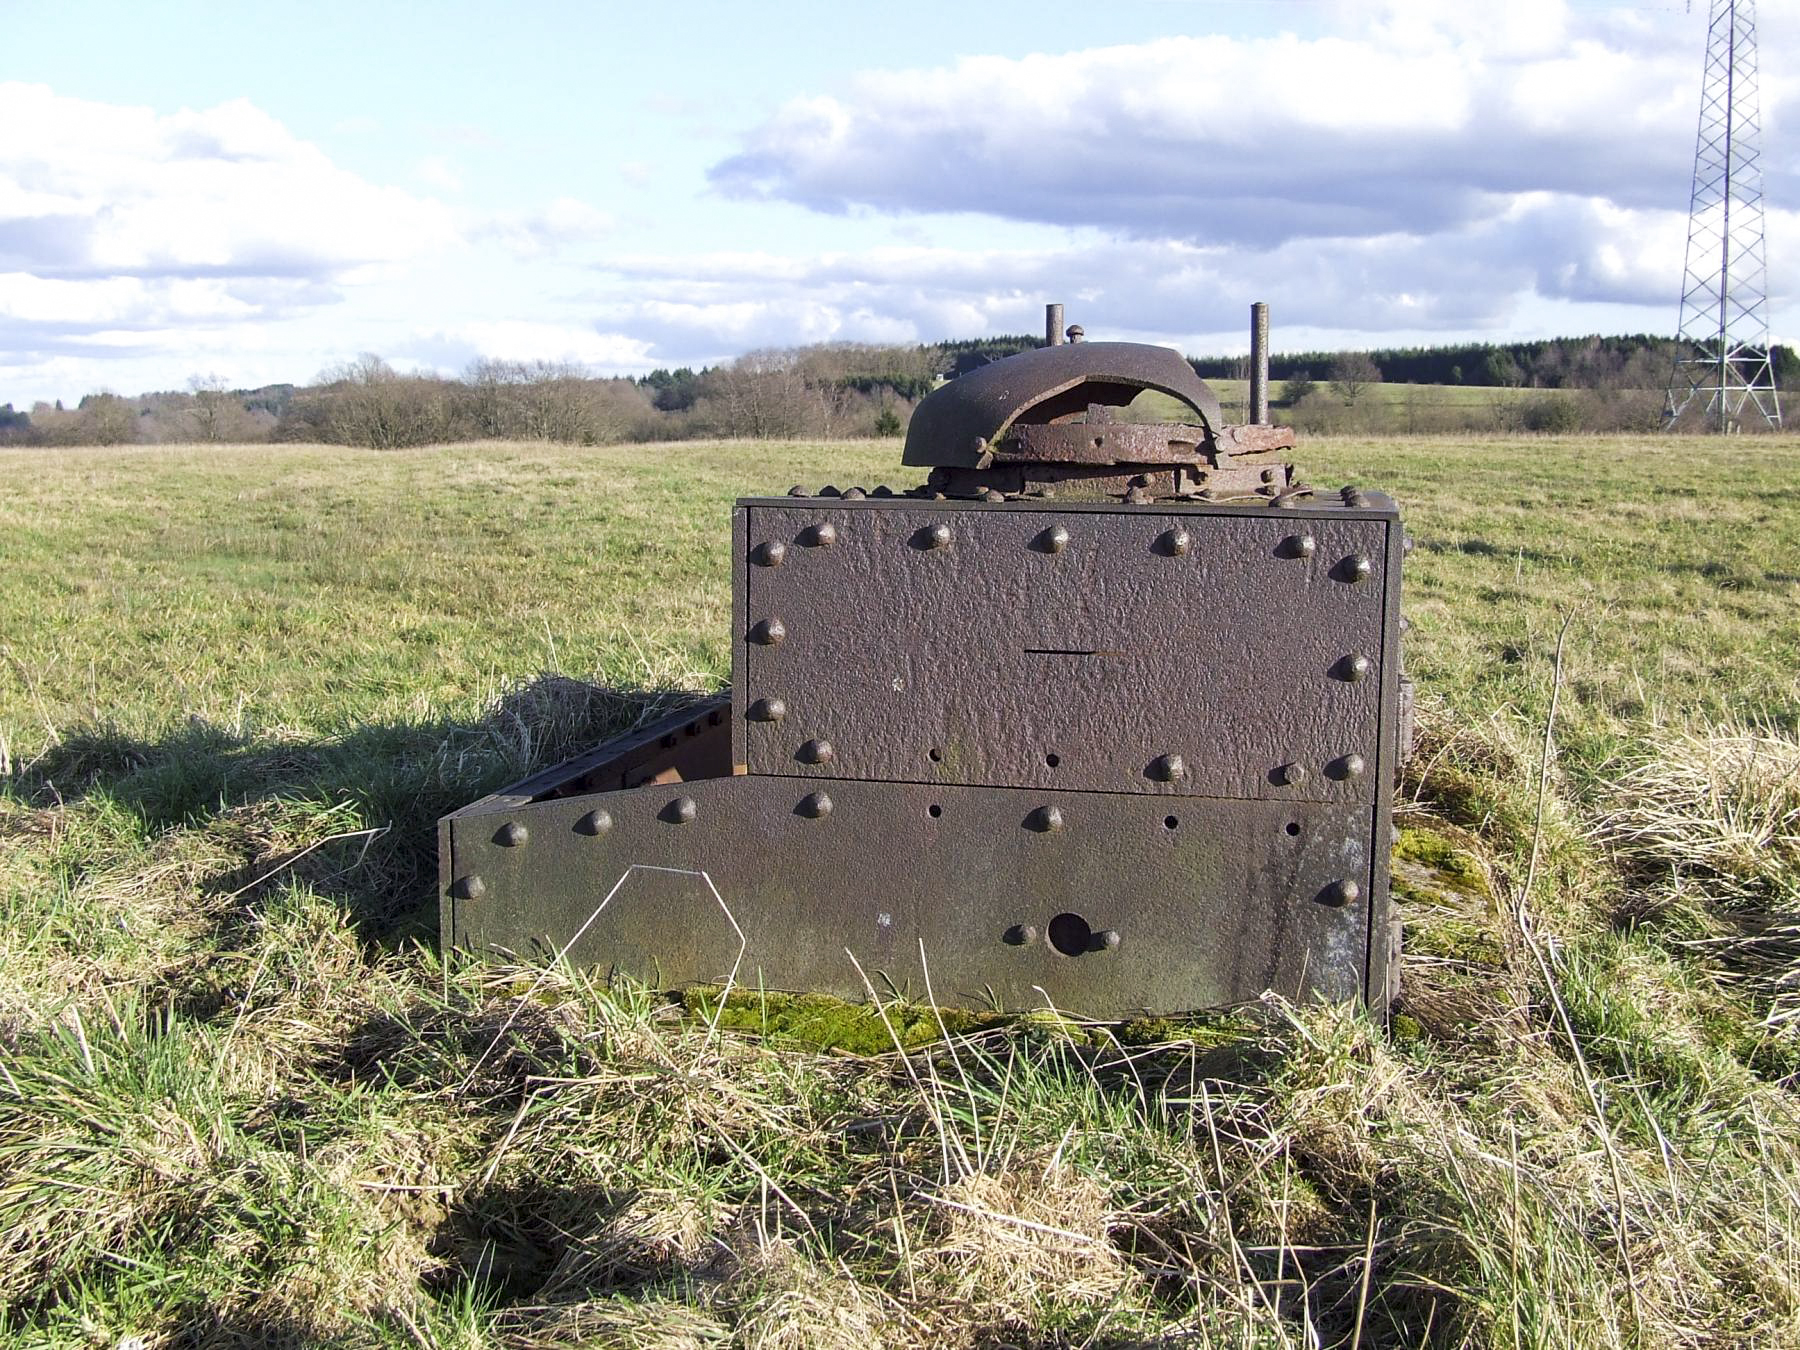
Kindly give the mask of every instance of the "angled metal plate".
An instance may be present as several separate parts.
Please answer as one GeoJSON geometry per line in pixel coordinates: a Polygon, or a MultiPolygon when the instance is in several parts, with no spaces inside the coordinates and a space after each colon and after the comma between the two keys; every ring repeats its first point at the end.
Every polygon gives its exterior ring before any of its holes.
{"type": "Polygon", "coordinates": [[[939,1001],[968,1006],[1045,1007],[1099,1016],[1195,1009],[1253,999],[1269,988],[1295,998],[1357,999],[1366,987],[1371,908],[1371,805],[1222,801],[742,776],[497,808],[450,818],[455,875],[446,879],[446,943],[470,951],[536,959],[556,955],[666,987],[723,980],[735,968],[741,986],[825,991],[856,999],[865,993],[846,948],[874,979],[923,999],[926,968],[939,1001]]]}

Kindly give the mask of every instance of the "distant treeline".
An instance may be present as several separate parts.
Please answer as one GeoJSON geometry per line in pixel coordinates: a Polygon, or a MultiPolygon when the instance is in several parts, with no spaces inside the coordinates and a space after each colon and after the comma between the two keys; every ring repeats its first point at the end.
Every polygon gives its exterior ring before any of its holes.
{"type": "MultiPolygon", "coordinates": [[[[1660,388],[1667,383],[1676,350],[1671,339],[1644,334],[1633,335],[1566,337],[1505,343],[1471,343],[1374,350],[1366,353],[1386,383],[1429,384],[1516,388],[1660,388]]],[[[1307,375],[1320,378],[1352,353],[1341,351],[1271,353],[1270,372],[1272,381],[1307,375]]],[[[1189,357],[1190,362],[1203,378],[1248,378],[1248,357],[1189,357]]],[[[1778,381],[1785,383],[1800,369],[1800,359],[1792,348],[1778,345],[1771,349],[1778,381]]]]}
{"type": "MultiPolygon", "coordinates": [[[[216,376],[195,375],[184,390],[138,394],[90,393],[73,408],[39,403],[28,412],[0,404],[0,444],[52,445],[303,440],[390,448],[474,439],[537,439],[582,444],[712,437],[888,437],[902,432],[917,401],[943,380],[1040,344],[1034,335],[1009,335],[904,346],[841,343],[754,351],[718,367],[657,369],[642,377],[595,377],[572,363],[479,360],[457,378],[399,372],[373,353],[322,373],[312,384],[232,389],[216,376]]],[[[1352,352],[1283,353],[1271,357],[1272,393],[1283,420],[1312,431],[1647,430],[1657,426],[1676,347],[1668,340],[1640,334],[1352,352]],[[1371,385],[1487,387],[1494,397],[1420,388],[1402,398],[1364,396],[1371,385]]],[[[1247,356],[1188,358],[1203,378],[1242,379],[1248,375],[1247,356]]],[[[1776,347],[1776,370],[1784,382],[1800,369],[1794,350],[1776,347]]]]}

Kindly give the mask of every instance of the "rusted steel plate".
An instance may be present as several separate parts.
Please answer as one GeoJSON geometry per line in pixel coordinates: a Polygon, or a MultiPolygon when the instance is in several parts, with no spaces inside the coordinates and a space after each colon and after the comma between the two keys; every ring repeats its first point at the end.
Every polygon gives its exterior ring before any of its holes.
{"type": "Polygon", "coordinates": [[[1375,818],[1369,804],[1229,801],[792,779],[754,775],[517,805],[473,807],[449,818],[443,928],[446,944],[481,954],[540,959],[565,952],[571,961],[667,987],[736,977],[740,985],[864,995],[847,948],[873,979],[923,999],[926,967],[938,1001],[970,1006],[1055,1007],[1104,1017],[1211,1007],[1254,998],[1268,988],[1296,998],[1354,999],[1365,992],[1371,921],[1377,876],[1368,846],[1375,818]]]}
{"type": "Polygon", "coordinates": [[[1098,423],[1072,422],[1047,425],[1017,424],[994,449],[996,464],[1017,460],[1032,463],[1054,462],[1108,465],[1116,464],[1195,463],[1209,440],[1207,428],[1170,423],[1098,423]]]}
{"type": "Polygon", "coordinates": [[[739,634],[746,761],[752,773],[1320,802],[1371,800],[1379,770],[1380,702],[1393,681],[1382,634],[1393,523],[1376,514],[1163,506],[1104,510],[895,501],[748,507],[746,631],[739,634]],[[780,563],[768,566],[766,549],[780,544],[780,563]]]}
{"type": "Polygon", "coordinates": [[[1041,424],[1084,411],[1089,405],[1124,406],[1146,389],[1161,391],[1184,403],[1207,429],[1219,428],[1223,421],[1217,397],[1180,354],[1165,348],[1127,343],[1081,343],[1037,349],[978,368],[939,388],[919,404],[910,421],[902,461],[905,465],[983,466],[991,447],[1020,418],[1041,424]]]}

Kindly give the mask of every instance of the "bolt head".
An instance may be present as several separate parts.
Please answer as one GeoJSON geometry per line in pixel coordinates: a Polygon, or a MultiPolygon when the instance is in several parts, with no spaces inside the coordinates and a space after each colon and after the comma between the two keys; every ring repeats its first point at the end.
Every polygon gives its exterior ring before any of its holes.
{"type": "Polygon", "coordinates": [[[597,836],[609,830],[613,823],[612,818],[608,812],[602,809],[596,809],[586,813],[577,820],[574,828],[579,833],[590,836],[597,836]]]}
{"type": "Polygon", "coordinates": [[[517,822],[507,822],[499,828],[494,837],[494,842],[504,847],[517,847],[525,845],[529,840],[529,832],[526,826],[517,822]]]}
{"type": "Polygon", "coordinates": [[[1372,663],[1366,655],[1352,654],[1343,658],[1339,664],[1339,677],[1347,682],[1359,682],[1367,677],[1373,668],[1372,663]]]}
{"type": "Polygon", "coordinates": [[[828,547],[837,543],[838,533],[834,525],[829,522],[824,522],[807,527],[800,536],[800,543],[810,547],[828,547]]]}
{"type": "Polygon", "coordinates": [[[469,900],[478,900],[485,896],[487,889],[483,880],[478,875],[470,874],[457,879],[452,885],[451,893],[454,898],[469,900]]]}
{"type": "Polygon", "coordinates": [[[825,498],[836,498],[841,496],[840,490],[834,485],[827,484],[820,489],[818,496],[825,498]]]}
{"type": "Polygon", "coordinates": [[[926,538],[930,547],[934,549],[940,549],[948,547],[952,537],[950,528],[947,524],[941,522],[931,525],[926,532],[926,538]]]}
{"type": "Polygon", "coordinates": [[[1099,947],[1108,951],[1117,950],[1120,945],[1121,939],[1120,935],[1116,930],[1103,929],[1094,936],[1099,947]]]}
{"type": "Polygon", "coordinates": [[[1064,825],[1064,818],[1059,808],[1053,805],[1049,805],[1038,808],[1031,812],[1026,821],[1027,827],[1038,832],[1054,832],[1062,830],[1064,825]]]}
{"type": "Polygon", "coordinates": [[[989,488],[983,492],[981,500],[991,503],[1004,501],[1005,497],[1003,493],[993,488],[989,488]]]}
{"type": "Polygon", "coordinates": [[[887,498],[895,495],[892,489],[885,484],[881,484],[873,488],[870,495],[877,498],[887,498]]]}
{"type": "Polygon", "coordinates": [[[1155,758],[1148,767],[1148,774],[1154,781],[1175,782],[1186,776],[1186,767],[1180,754],[1166,754],[1155,758]]]}
{"type": "Polygon", "coordinates": [[[1308,775],[1305,767],[1297,763],[1289,763],[1278,766],[1274,772],[1275,779],[1278,784],[1286,786],[1301,786],[1306,780],[1308,775]]]}
{"type": "Polygon", "coordinates": [[[777,617],[758,621],[751,629],[749,635],[751,641],[761,645],[779,645],[788,635],[784,625],[777,617]]]}
{"type": "Polygon", "coordinates": [[[787,546],[777,539],[758,544],[752,552],[752,560],[758,565],[766,567],[778,567],[787,555],[787,546]]]}
{"type": "Polygon", "coordinates": [[[1191,548],[1191,537],[1188,531],[1182,528],[1177,528],[1164,532],[1158,539],[1159,551],[1168,556],[1184,556],[1191,548]]]}
{"type": "Polygon", "coordinates": [[[1310,535],[1289,536],[1284,543],[1283,553],[1290,558],[1304,559],[1313,557],[1317,551],[1317,541],[1310,535]]]}
{"type": "Polygon", "coordinates": [[[1044,550],[1050,553],[1060,553],[1066,548],[1070,540],[1070,535],[1064,526],[1057,525],[1050,528],[1041,537],[1044,550]]]}
{"type": "Polygon", "coordinates": [[[1278,480],[1279,474],[1278,470],[1272,467],[1263,469],[1260,475],[1260,481],[1264,483],[1274,483],[1278,480]]]}
{"type": "Polygon", "coordinates": [[[1133,486],[1126,491],[1124,499],[1127,504],[1147,504],[1151,499],[1149,493],[1142,487],[1133,486]]]}
{"type": "Polygon", "coordinates": [[[1333,777],[1342,780],[1353,779],[1363,774],[1366,768],[1364,757],[1356,753],[1350,753],[1335,759],[1328,768],[1333,777]]]}
{"type": "Polygon", "coordinates": [[[852,487],[845,490],[842,495],[843,500],[861,500],[865,499],[867,495],[863,489],[859,487],[852,487]]]}
{"type": "Polygon", "coordinates": [[[833,807],[832,799],[824,792],[815,792],[808,795],[799,802],[798,813],[808,818],[818,819],[829,815],[833,807]]]}
{"type": "Polygon", "coordinates": [[[1329,884],[1316,896],[1319,902],[1332,907],[1342,907],[1356,902],[1362,896],[1361,887],[1356,881],[1349,879],[1340,879],[1329,884]]]}
{"type": "Polygon", "coordinates": [[[802,498],[807,496],[808,494],[804,487],[800,485],[793,485],[788,490],[787,495],[791,497],[802,498]]]}
{"type": "Polygon", "coordinates": [[[1014,925],[1012,932],[1016,935],[1017,945],[1027,945],[1034,944],[1041,939],[1041,931],[1037,925],[1029,924],[1014,925]]]}
{"type": "Polygon", "coordinates": [[[752,703],[747,714],[749,720],[761,722],[779,722],[786,716],[787,710],[784,701],[778,697],[772,698],[759,698],[752,703]]]}
{"type": "Polygon", "coordinates": [[[830,741],[822,738],[813,738],[803,743],[798,752],[798,757],[802,762],[822,765],[830,762],[834,756],[834,749],[830,741]]]}
{"type": "Polygon", "coordinates": [[[1365,554],[1357,553],[1345,558],[1341,565],[1343,579],[1353,584],[1367,580],[1373,574],[1373,565],[1371,559],[1365,554]]]}
{"type": "Polygon", "coordinates": [[[666,816],[672,823],[689,824],[698,816],[698,804],[690,797],[682,796],[671,802],[666,811],[666,816]]]}

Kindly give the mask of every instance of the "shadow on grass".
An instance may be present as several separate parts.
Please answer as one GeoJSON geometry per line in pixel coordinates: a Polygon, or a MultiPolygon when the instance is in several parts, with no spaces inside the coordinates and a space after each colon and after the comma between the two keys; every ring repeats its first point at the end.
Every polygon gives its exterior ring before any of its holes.
{"type": "Polygon", "coordinates": [[[11,791],[39,808],[85,801],[122,810],[147,837],[173,829],[210,830],[228,835],[246,860],[207,879],[208,893],[235,898],[297,876],[343,906],[360,938],[378,944],[435,936],[436,821],[440,816],[541,767],[548,766],[703,696],[690,690],[612,688],[545,674],[507,693],[480,720],[374,724],[313,742],[252,735],[198,720],[156,742],[104,725],[75,729],[12,777],[11,791]]]}

